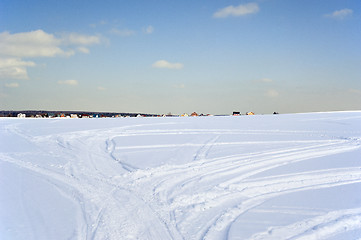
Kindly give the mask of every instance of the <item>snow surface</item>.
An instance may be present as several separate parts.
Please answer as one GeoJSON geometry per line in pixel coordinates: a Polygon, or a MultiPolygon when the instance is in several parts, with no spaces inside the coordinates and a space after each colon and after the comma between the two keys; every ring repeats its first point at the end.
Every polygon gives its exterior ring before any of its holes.
{"type": "Polygon", "coordinates": [[[80,119],[28,119],[0,118],[0,239],[225,239],[361,239],[361,111],[347,112],[228,117],[80,119]]]}

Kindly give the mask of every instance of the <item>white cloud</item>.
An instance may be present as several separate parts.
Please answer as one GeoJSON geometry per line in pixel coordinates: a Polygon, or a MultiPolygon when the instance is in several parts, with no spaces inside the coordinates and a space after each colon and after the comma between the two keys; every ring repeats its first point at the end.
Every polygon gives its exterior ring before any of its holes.
{"type": "Polygon", "coordinates": [[[144,33],[148,34],[152,34],[154,31],[154,27],[150,25],[144,30],[144,33]]]}
{"type": "Polygon", "coordinates": [[[34,31],[21,33],[11,34],[7,32],[0,33],[0,56],[23,57],[52,57],[58,55],[66,55],[66,52],[62,50],[59,46],[61,44],[61,40],[56,38],[54,35],[46,33],[41,30],[34,31]]]}
{"type": "Polygon", "coordinates": [[[36,64],[34,62],[28,61],[22,61],[21,59],[17,58],[0,58],[0,79],[26,79],[30,78],[28,76],[26,67],[34,67],[36,64]]]}
{"type": "Polygon", "coordinates": [[[75,54],[76,50],[83,53],[89,53],[89,49],[85,47],[95,44],[99,44],[101,40],[99,36],[86,35],[76,34],[78,33],[63,34],[58,37],[52,34],[47,33],[42,30],[34,30],[36,31],[25,32],[12,34],[8,32],[4,32],[0,33],[0,78],[13,79],[28,79],[27,71],[27,67],[31,67],[35,66],[35,63],[27,61],[23,61],[22,58],[52,57],[61,56],[69,57],[75,54]],[[66,47],[66,50],[61,48],[66,47]]]}
{"type": "Polygon", "coordinates": [[[267,96],[272,98],[277,97],[279,96],[279,92],[273,89],[269,89],[266,93],[266,97],[267,96]]]}
{"type": "Polygon", "coordinates": [[[100,91],[105,91],[107,89],[101,86],[99,86],[96,88],[100,91]]]}
{"type": "Polygon", "coordinates": [[[328,14],[327,14],[324,16],[336,19],[344,19],[344,18],[353,14],[353,10],[345,8],[345,9],[338,10],[333,12],[334,13],[328,14]]]}
{"type": "Polygon", "coordinates": [[[112,29],[111,29],[110,33],[114,34],[115,35],[123,37],[127,37],[135,35],[136,32],[132,30],[126,29],[118,30],[120,29],[114,28],[112,29]]]}
{"type": "Polygon", "coordinates": [[[82,47],[97,44],[99,44],[101,41],[99,36],[86,35],[76,34],[78,33],[62,34],[62,37],[57,37],[52,34],[47,33],[42,30],[37,30],[35,31],[11,34],[7,32],[0,33],[0,56],[17,57],[23,58],[46,57],[52,57],[60,55],[65,56],[71,56],[76,52],[71,48],[76,47],[82,47]],[[65,46],[69,49],[65,51],[60,47],[65,46]]]}
{"type": "Polygon", "coordinates": [[[249,3],[247,4],[242,4],[238,6],[232,6],[232,5],[219,10],[213,14],[213,17],[218,18],[225,18],[231,16],[235,17],[242,16],[246,15],[251,14],[257,13],[259,11],[259,7],[257,3],[249,3]]]}
{"type": "Polygon", "coordinates": [[[19,84],[17,83],[9,83],[4,85],[8,88],[15,88],[19,87],[19,84]]]}
{"type": "Polygon", "coordinates": [[[183,64],[179,63],[171,63],[165,60],[159,60],[152,64],[152,67],[156,68],[160,68],[177,69],[181,69],[183,68],[183,64]]]}
{"type": "Polygon", "coordinates": [[[77,49],[79,52],[87,54],[91,52],[90,51],[88,48],[84,47],[78,47],[77,49]]]}
{"type": "Polygon", "coordinates": [[[65,85],[70,85],[74,86],[78,85],[78,81],[76,80],[65,80],[63,81],[58,81],[58,84],[65,85]]]}

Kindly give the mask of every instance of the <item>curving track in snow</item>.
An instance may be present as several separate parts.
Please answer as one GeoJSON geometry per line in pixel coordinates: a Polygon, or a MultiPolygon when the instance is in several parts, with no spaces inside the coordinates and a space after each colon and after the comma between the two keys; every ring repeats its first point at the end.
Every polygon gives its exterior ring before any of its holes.
{"type": "MultiPolygon", "coordinates": [[[[41,184],[48,185],[58,193],[57,197],[67,199],[65,206],[75,209],[72,215],[58,212],[59,216],[64,216],[76,220],[69,222],[68,231],[63,230],[63,236],[74,239],[289,239],[324,239],[335,236],[358,236],[361,232],[361,199],[357,198],[357,193],[346,196],[355,202],[344,207],[335,202],[333,209],[322,209],[308,206],[311,211],[301,210],[291,216],[297,215],[297,220],[292,216],[271,224],[257,220],[259,225],[253,229],[246,229],[240,224],[248,214],[253,214],[263,208],[281,214],[281,210],[268,207],[265,203],[296,194],[304,194],[305,198],[324,189],[334,190],[333,195],[346,186],[359,190],[361,185],[361,160],[359,156],[361,144],[361,112],[347,113],[312,114],[306,115],[262,116],[251,118],[219,118],[111,119],[96,120],[91,119],[65,120],[36,120],[2,120],[1,138],[13,141],[12,145],[23,142],[23,150],[6,148],[1,149],[0,162],[2,169],[12,168],[30,175],[26,180],[41,179],[41,184]],[[59,124],[56,132],[52,129],[59,124]],[[78,128],[73,124],[80,124],[78,128]]],[[[34,239],[54,237],[51,232],[41,231],[41,218],[55,218],[43,212],[38,215],[27,213],[20,215],[40,226],[30,226],[25,228],[34,239]]],[[[14,223],[2,218],[0,232],[7,239],[16,239],[16,234],[9,230],[27,221],[21,219],[14,223]]],[[[4,196],[0,203],[5,217],[7,207],[18,207],[4,196]]],[[[298,207],[291,199],[286,208],[298,207]]],[[[34,206],[35,210],[42,206],[22,202],[27,206],[34,206]]],[[[7,191],[20,186],[13,184],[7,191]]],[[[39,198],[30,194],[27,198],[39,198]]]]}

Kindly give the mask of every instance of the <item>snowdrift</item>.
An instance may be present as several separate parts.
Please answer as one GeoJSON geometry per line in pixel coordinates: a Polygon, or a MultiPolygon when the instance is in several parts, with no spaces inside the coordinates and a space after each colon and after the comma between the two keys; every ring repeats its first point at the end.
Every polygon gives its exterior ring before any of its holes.
{"type": "Polygon", "coordinates": [[[181,239],[361,239],[361,111],[346,112],[226,117],[88,119],[28,119],[0,118],[0,239],[181,239]]]}

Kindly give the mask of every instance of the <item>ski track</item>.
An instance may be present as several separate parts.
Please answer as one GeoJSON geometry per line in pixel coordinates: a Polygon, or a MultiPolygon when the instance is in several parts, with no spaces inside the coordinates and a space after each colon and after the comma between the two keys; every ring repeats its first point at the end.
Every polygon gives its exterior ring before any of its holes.
{"type": "MultiPolygon", "coordinates": [[[[261,131],[251,130],[245,131],[225,129],[156,129],[158,125],[144,124],[100,130],[70,132],[52,135],[34,136],[28,135],[15,125],[7,126],[6,130],[25,139],[45,151],[51,149],[52,153],[61,154],[67,163],[59,166],[44,166],[26,160],[28,155],[33,153],[0,153],[0,160],[25,169],[47,180],[63,195],[75,201],[82,216],[78,221],[78,239],[228,239],[229,229],[238,217],[268,200],[285,194],[316,189],[327,188],[361,182],[361,167],[338,168],[262,177],[252,177],[260,173],[282,166],[311,159],[352,151],[360,148],[360,138],[328,138],[323,140],[277,141],[222,142],[220,137],[226,135],[305,134],[318,134],[314,131],[261,131]],[[147,169],[140,169],[118,159],[114,153],[120,151],[150,149],[156,154],[160,149],[194,148],[195,155],[187,163],[174,165],[163,165],[147,169]],[[138,136],[161,136],[164,135],[209,135],[208,141],[200,143],[157,144],[122,146],[117,146],[117,139],[138,136]],[[257,144],[277,145],[279,147],[261,152],[249,152],[212,158],[208,155],[213,148],[233,147],[257,144]],[[154,130],[136,130],[145,126],[152,126],[154,130]]],[[[250,239],[314,239],[325,238],[361,227],[361,208],[320,213],[312,218],[285,226],[271,227],[267,231],[254,234],[250,239]]]]}
{"type": "Polygon", "coordinates": [[[253,235],[250,239],[254,240],[269,239],[295,239],[302,240],[325,239],[336,235],[345,231],[350,231],[356,229],[361,228],[361,208],[357,208],[353,209],[345,209],[341,211],[332,211],[328,213],[308,219],[291,224],[287,226],[277,227],[270,227],[267,231],[253,235]]]}

